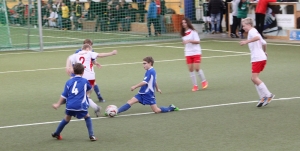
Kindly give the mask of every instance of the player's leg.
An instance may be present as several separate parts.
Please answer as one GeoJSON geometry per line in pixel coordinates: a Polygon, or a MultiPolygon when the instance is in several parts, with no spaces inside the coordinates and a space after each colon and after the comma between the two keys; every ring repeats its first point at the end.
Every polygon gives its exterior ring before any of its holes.
{"type": "Polygon", "coordinates": [[[158,113],[165,113],[173,111],[178,111],[179,109],[179,108],[173,105],[173,104],[167,107],[158,107],[157,104],[154,104],[150,106],[153,112],[158,113]]]}
{"type": "Polygon", "coordinates": [[[196,72],[197,72],[202,84],[202,89],[206,89],[208,85],[208,83],[206,79],[203,71],[200,67],[201,61],[201,55],[195,55],[194,63],[192,64],[194,64],[194,68],[196,72]]]}
{"type": "Polygon", "coordinates": [[[101,95],[100,90],[96,82],[94,83],[94,87],[93,87],[96,94],[98,98],[99,102],[105,102],[105,101],[101,95]]]}
{"type": "Polygon", "coordinates": [[[266,60],[263,61],[255,62],[252,63],[252,74],[251,78],[252,82],[256,85],[259,96],[262,96],[259,101],[257,105],[257,107],[259,107],[263,106],[263,104],[267,105],[267,104],[271,102],[275,95],[274,95],[269,91],[267,87],[264,83],[264,82],[260,80],[259,75],[261,71],[263,71],[264,68],[266,64],[266,60]],[[265,101],[267,103],[264,103],[265,101]]]}
{"type": "Polygon", "coordinates": [[[52,137],[54,137],[58,139],[59,140],[63,139],[62,138],[62,136],[60,134],[64,128],[69,122],[71,120],[71,116],[67,114],[69,113],[68,112],[66,109],[66,115],[64,119],[62,119],[62,120],[58,126],[55,132],[53,134],[52,132],[52,137]]]}
{"type": "Polygon", "coordinates": [[[86,124],[86,126],[88,130],[89,137],[91,141],[96,141],[97,139],[94,135],[92,121],[89,114],[88,114],[84,117],[86,124]]]}
{"type": "Polygon", "coordinates": [[[197,91],[198,89],[197,80],[194,72],[193,57],[194,56],[186,56],[186,61],[190,75],[190,77],[192,81],[193,85],[192,91],[197,91]]]}
{"type": "Polygon", "coordinates": [[[118,109],[118,114],[122,112],[126,111],[134,104],[139,102],[139,100],[137,99],[141,98],[139,94],[136,95],[136,96],[127,101],[127,103],[122,106],[118,109]]]}

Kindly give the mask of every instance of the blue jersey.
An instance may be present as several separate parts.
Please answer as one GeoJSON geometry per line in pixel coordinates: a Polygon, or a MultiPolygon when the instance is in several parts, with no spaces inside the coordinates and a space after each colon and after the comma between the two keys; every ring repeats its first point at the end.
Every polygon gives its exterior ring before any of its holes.
{"type": "Polygon", "coordinates": [[[66,99],[66,110],[79,111],[86,111],[88,110],[89,104],[87,95],[87,91],[91,90],[92,87],[91,87],[90,83],[86,79],[79,76],[74,76],[76,77],[72,78],[66,82],[64,90],[61,96],[62,97],[66,99]]]}
{"type": "Polygon", "coordinates": [[[155,98],[156,81],[156,72],[154,68],[152,67],[146,71],[143,82],[147,83],[147,84],[142,86],[139,91],[139,94],[142,94],[147,96],[148,97],[155,98]]]}

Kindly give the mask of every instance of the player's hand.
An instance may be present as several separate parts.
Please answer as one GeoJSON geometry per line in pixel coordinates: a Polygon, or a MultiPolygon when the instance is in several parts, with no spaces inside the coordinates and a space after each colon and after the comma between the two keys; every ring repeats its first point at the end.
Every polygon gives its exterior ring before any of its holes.
{"type": "Polygon", "coordinates": [[[242,46],[248,43],[246,42],[248,41],[241,41],[238,43],[242,46]]]}
{"type": "Polygon", "coordinates": [[[100,69],[102,67],[101,64],[100,64],[97,62],[95,63],[96,67],[100,69]]]}
{"type": "Polygon", "coordinates": [[[114,55],[118,54],[117,53],[117,50],[113,50],[112,53],[114,55]]]}
{"type": "Polygon", "coordinates": [[[265,55],[268,57],[267,51],[266,53],[265,51],[265,55]]]}
{"type": "Polygon", "coordinates": [[[136,89],[136,86],[132,86],[131,88],[131,92],[132,91],[136,89]]]}
{"type": "Polygon", "coordinates": [[[157,93],[158,91],[161,95],[162,91],[159,89],[157,89],[157,93]]]}
{"type": "Polygon", "coordinates": [[[58,109],[60,105],[61,104],[56,103],[51,106],[55,109],[58,109]]]}

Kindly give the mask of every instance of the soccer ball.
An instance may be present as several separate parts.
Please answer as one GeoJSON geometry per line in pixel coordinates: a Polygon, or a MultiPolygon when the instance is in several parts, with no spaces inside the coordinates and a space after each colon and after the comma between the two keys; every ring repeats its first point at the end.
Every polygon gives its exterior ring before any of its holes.
{"type": "Polygon", "coordinates": [[[118,111],[118,107],[115,105],[111,105],[107,106],[107,107],[105,111],[106,115],[110,117],[113,117],[117,115],[118,111]]]}

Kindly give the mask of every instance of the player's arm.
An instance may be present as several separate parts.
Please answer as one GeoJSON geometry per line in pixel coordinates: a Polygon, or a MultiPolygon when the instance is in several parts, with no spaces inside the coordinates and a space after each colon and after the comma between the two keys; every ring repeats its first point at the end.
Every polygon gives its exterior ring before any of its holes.
{"type": "Polygon", "coordinates": [[[160,89],[159,90],[158,85],[156,81],[155,83],[156,91],[160,93],[162,93],[160,89]]]}
{"type": "Polygon", "coordinates": [[[110,56],[115,55],[117,54],[117,50],[113,50],[112,52],[106,53],[98,53],[97,57],[106,57],[110,56]]]}
{"type": "Polygon", "coordinates": [[[254,42],[258,40],[260,40],[260,36],[256,36],[248,40],[241,41],[240,44],[241,45],[245,45],[249,43],[254,42]]]}
{"type": "Polygon", "coordinates": [[[61,96],[58,101],[58,102],[52,105],[53,108],[55,109],[59,108],[61,104],[63,104],[66,99],[65,98],[61,96]]]}
{"type": "Polygon", "coordinates": [[[143,81],[131,87],[131,91],[135,90],[135,89],[147,84],[147,82],[143,81]]]}
{"type": "Polygon", "coordinates": [[[73,69],[71,61],[69,58],[69,56],[66,61],[66,71],[69,76],[71,75],[72,72],[73,74],[73,69]]]}
{"type": "Polygon", "coordinates": [[[101,64],[99,63],[95,60],[92,61],[93,65],[98,66],[96,67],[100,69],[101,68],[101,64]]]}
{"type": "Polygon", "coordinates": [[[266,53],[267,49],[267,42],[263,39],[261,39],[262,44],[262,48],[266,55],[267,57],[267,51],[266,53]]]}

